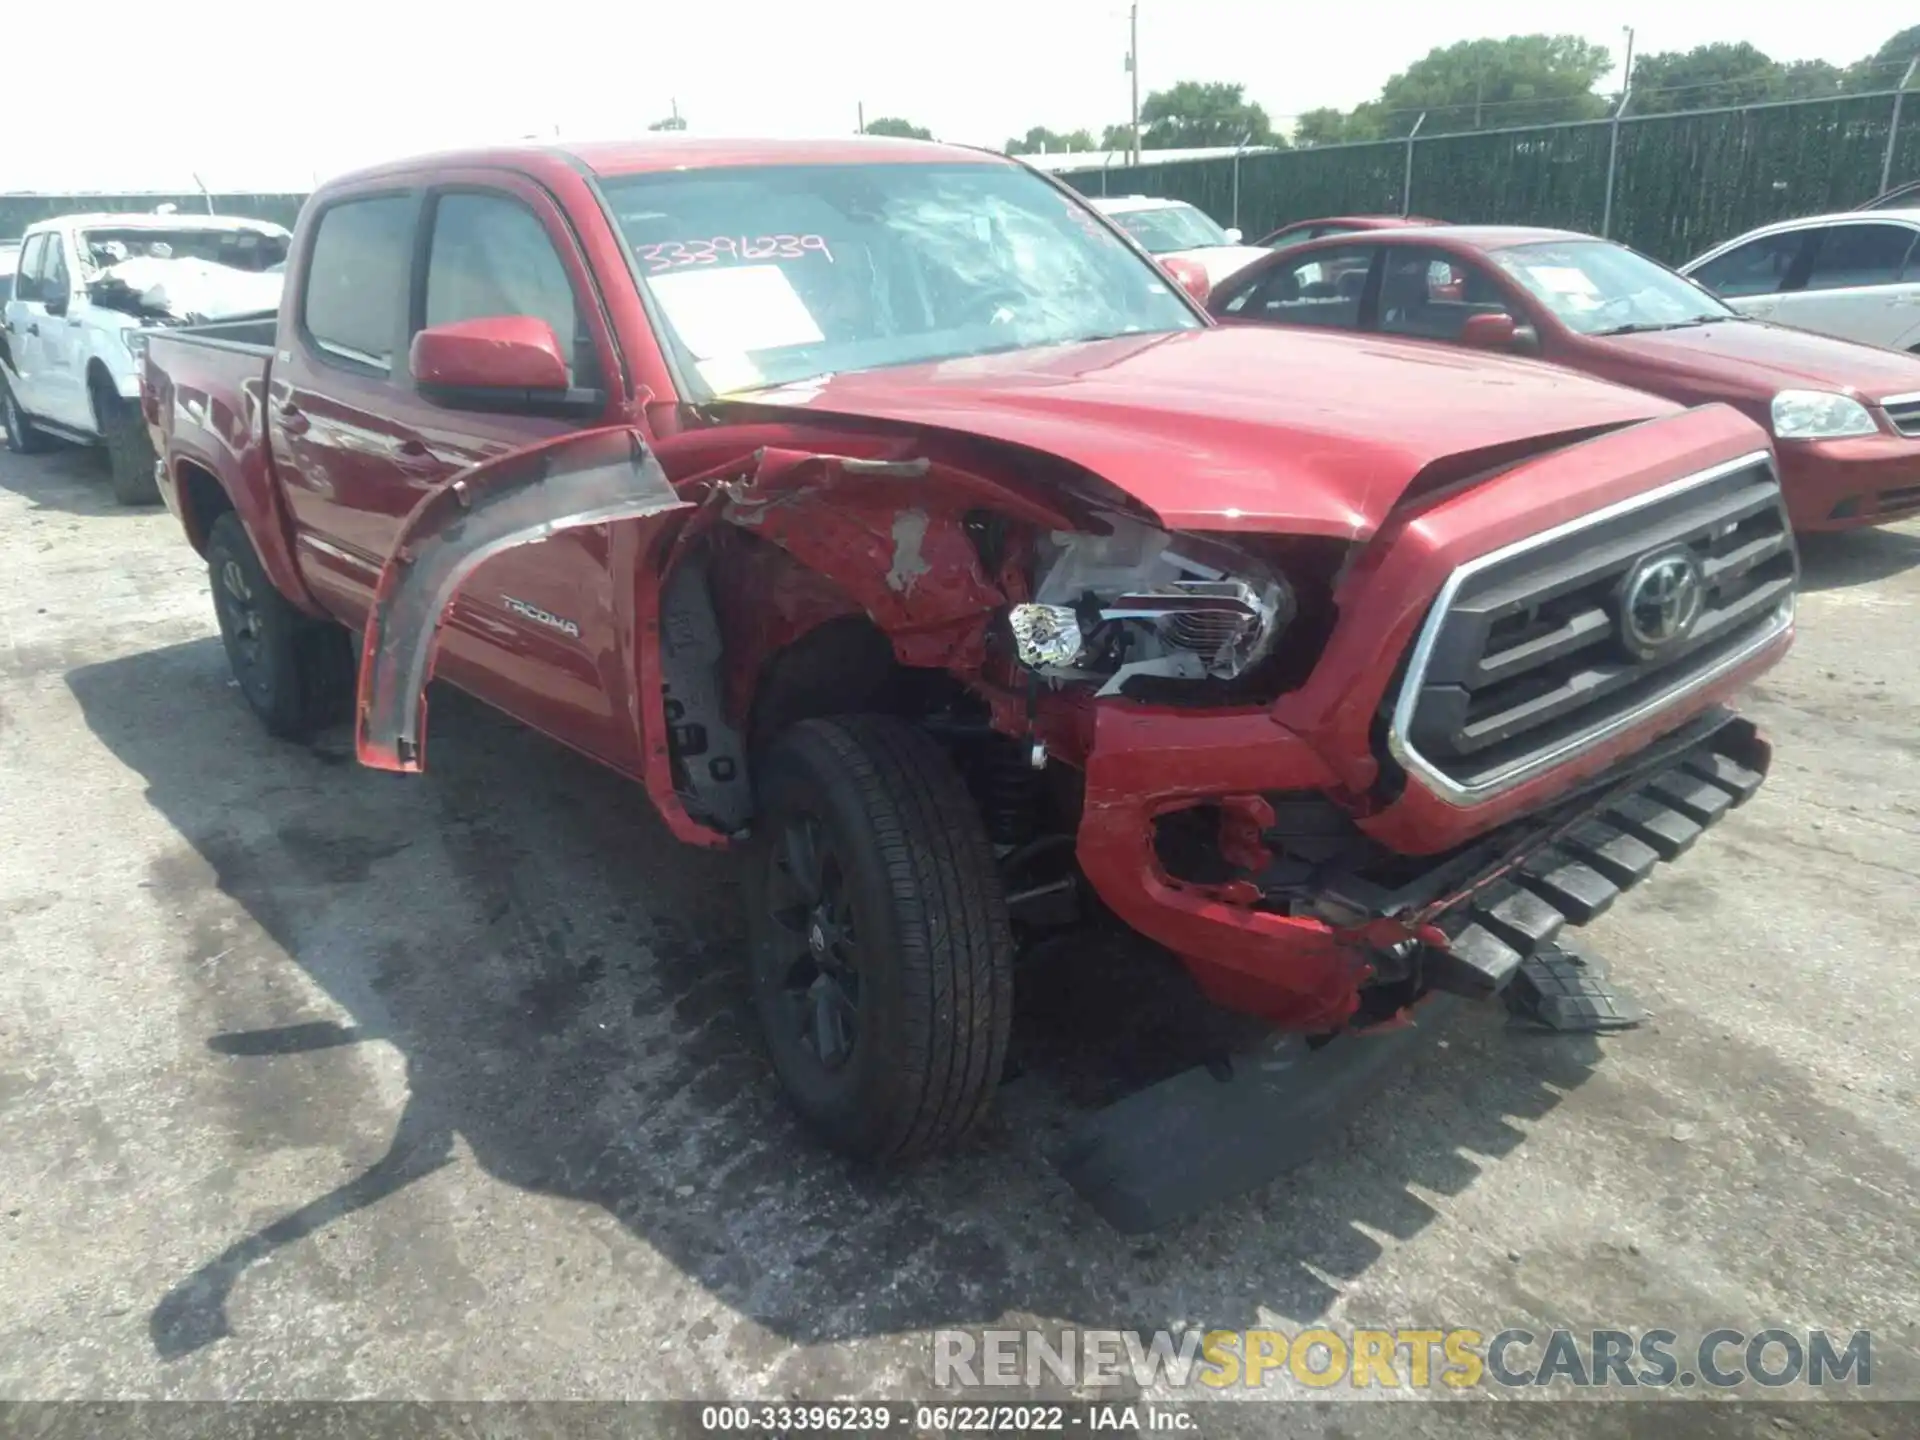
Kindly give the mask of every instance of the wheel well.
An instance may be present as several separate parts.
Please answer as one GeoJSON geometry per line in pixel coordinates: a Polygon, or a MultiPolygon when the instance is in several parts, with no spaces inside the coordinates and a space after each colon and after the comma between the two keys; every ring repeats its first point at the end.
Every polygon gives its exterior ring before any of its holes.
{"type": "Polygon", "coordinates": [[[909,672],[896,661],[891,642],[866,615],[842,615],[815,626],[766,660],[754,689],[749,728],[752,744],[757,748],[800,721],[848,713],[894,710],[909,672]]]}
{"type": "Polygon", "coordinates": [[[96,357],[89,361],[87,369],[87,383],[97,426],[104,435],[107,426],[108,418],[102,407],[103,400],[115,400],[119,398],[117,385],[105,364],[96,357]]]}
{"type": "Polygon", "coordinates": [[[208,535],[219,515],[235,508],[230,498],[215,476],[204,468],[189,461],[180,461],[176,466],[177,491],[183,523],[189,539],[196,551],[204,554],[208,535]]]}

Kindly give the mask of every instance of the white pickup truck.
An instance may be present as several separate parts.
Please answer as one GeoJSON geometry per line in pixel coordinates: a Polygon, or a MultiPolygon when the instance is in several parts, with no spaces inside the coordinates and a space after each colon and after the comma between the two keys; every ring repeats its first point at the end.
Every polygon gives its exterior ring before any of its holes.
{"type": "Polygon", "coordinates": [[[0,332],[0,414],[11,450],[33,452],[51,438],[105,447],[116,498],[127,505],[155,501],[154,452],[139,410],[138,336],[150,326],[234,319],[276,311],[290,234],[278,225],[244,218],[156,213],[71,215],[36,223],[24,233],[0,332]]]}

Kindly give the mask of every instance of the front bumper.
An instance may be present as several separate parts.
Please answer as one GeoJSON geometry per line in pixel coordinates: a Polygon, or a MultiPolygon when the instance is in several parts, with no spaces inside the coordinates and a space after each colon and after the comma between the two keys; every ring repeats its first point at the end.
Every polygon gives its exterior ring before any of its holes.
{"type": "MultiPolygon", "coordinates": [[[[1235,877],[1194,879],[1173,875],[1156,844],[1156,825],[1194,803],[1146,811],[1106,786],[1099,761],[1091,766],[1078,846],[1082,869],[1106,905],[1131,927],[1178,954],[1211,1000],[1289,1030],[1338,1030],[1366,1008],[1370,989],[1400,1005],[1434,988],[1483,997],[1499,993],[1530,951],[1551,941],[1563,925],[1587,923],[1661,862],[1679,858],[1703,832],[1758,790],[1770,763],[1770,748],[1752,724],[1716,707],[1603,771],[1549,804],[1440,854],[1415,858],[1391,850],[1357,829],[1337,835],[1321,820],[1309,843],[1275,825],[1276,804],[1310,791],[1310,762],[1267,741],[1267,755],[1238,754],[1246,790],[1216,793],[1222,855],[1238,868],[1235,877]],[[1295,784],[1268,783],[1284,771],[1295,784]]],[[[1230,751],[1215,760],[1224,773],[1237,764],[1230,751]]],[[[1126,776],[1109,751],[1109,776],[1126,776]]]]}
{"type": "Polygon", "coordinates": [[[1841,440],[1807,441],[1778,441],[1776,451],[1784,499],[1795,531],[1832,531],[1884,524],[1920,513],[1920,439],[1879,434],[1841,440]]]}

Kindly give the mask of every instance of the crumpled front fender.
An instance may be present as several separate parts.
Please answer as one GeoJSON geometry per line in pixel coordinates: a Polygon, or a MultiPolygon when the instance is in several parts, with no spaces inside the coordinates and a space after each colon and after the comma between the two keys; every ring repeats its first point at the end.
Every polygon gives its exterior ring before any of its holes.
{"type": "Polygon", "coordinates": [[[678,495],[638,429],[620,426],[572,434],[487,461],[463,471],[424,498],[407,517],[378,582],[363,641],[357,689],[356,746],[359,762],[372,768],[410,773],[424,769],[427,689],[447,608],[465,579],[488,558],[570,528],[657,516],[692,507],[678,495]]]}

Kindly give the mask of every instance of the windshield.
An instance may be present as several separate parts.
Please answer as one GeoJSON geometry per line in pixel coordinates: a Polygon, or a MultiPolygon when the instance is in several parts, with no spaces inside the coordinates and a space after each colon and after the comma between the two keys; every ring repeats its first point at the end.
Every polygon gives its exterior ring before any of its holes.
{"type": "Polygon", "coordinates": [[[194,227],[175,230],[150,227],[91,228],[80,235],[88,271],[98,271],[131,258],[190,259],[215,263],[246,271],[261,272],[278,268],[286,258],[291,238],[287,233],[245,228],[223,229],[194,227]]]}
{"type": "Polygon", "coordinates": [[[1199,328],[1203,323],[1160,275],[1072,198],[1022,168],[997,163],[758,167],[665,172],[607,180],[603,190],[634,257],[641,284],[687,379],[714,395],[845,372],[1117,336],[1199,328]]]}
{"type": "Polygon", "coordinates": [[[1204,213],[1185,204],[1171,207],[1108,213],[1111,219],[1131,234],[1149,253],[1160,254],[1189,249],[1224,246],[1232,243],[1222,228],[1204,213]]]}
{"type": "Polygon", "coordinates": [[[1591,335],[1674,328],[1740,318],[1735,312],[1685,278],[1623,246],[1596,240],[1522,245],[1494,253],[1494,261],[1550,309],[1569,329],[1591,335]]]}

